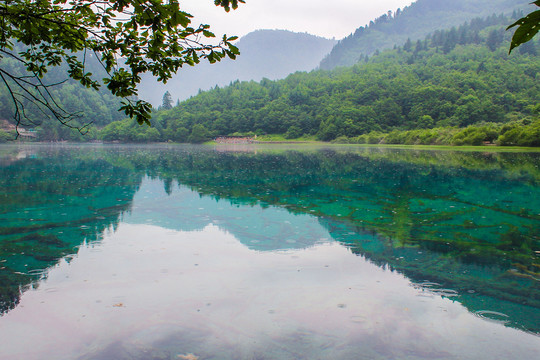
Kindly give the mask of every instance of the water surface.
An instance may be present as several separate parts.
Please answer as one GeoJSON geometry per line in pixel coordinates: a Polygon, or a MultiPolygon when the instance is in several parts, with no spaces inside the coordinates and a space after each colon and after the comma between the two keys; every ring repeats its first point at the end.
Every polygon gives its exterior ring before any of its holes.
{"type": "Polygon", "coordinates": [[[540,153],[475,153],[346,147],[285,149],[273,147],[119,146],[0,146],[0,306],[3,314],[0,318],[0,358],[46,359],[179,359],[193,354],[201,359],[245,358],[250,359],[455,359],[535,358],[540,347],[539,231],[540,227],[540,153]]]}

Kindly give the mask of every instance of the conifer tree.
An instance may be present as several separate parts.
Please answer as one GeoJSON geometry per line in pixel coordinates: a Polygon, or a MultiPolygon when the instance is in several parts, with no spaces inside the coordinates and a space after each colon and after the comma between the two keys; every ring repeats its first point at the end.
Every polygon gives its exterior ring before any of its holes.
{"type": "Polygon", "coordinates": [[[161,109],[166,110],[172,109],[172,97],[168,90],[166,91],[163,96],[162,104],[161,109]]]}

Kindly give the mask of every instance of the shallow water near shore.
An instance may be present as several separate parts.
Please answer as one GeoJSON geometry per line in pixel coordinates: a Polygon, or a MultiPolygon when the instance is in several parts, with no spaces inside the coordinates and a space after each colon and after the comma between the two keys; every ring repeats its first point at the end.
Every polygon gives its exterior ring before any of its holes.
{"type": "Polygon", "coordinates": [[[539,231],[540,227],[540,153],[468,153],[345,147],[297,147],[293,150],[275,147],[241,146],[67,146],[0,146],[1,194],[0,211],[0,339],[0,358],[113,359],[482,359],[535,358],[540,347],[539,231]]]}

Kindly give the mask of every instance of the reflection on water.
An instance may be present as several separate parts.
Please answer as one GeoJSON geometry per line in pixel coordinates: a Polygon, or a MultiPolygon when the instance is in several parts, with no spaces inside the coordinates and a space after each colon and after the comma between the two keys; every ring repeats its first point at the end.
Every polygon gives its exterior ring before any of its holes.
{"type": "Polygon", "coordinates": [[[128,169],[113,166],[105,160],[90,155],[77,158],[69,156],[69,151],[63,156],[57,153],[58,157],[50,158],[30,147],[14,153],[15,147],[2,147],[3,150],[11,150],[4,154],[0,174],[0,314],[10,309],[18,303],[20,292],[30,287],[32,281],[45,275],[43,271],[63,256],[75,253],[82,242],[100,239],[103,231],[111,225],[116,226],[122,213],[128,209],[142,177],[128,169]]]}
{"type": "Polygon", "coordinates": [[[170,189],[162,196],[155,195],[163,191],[163,181],[147,181],[134,198],[133,212],[129,218],[124,220],[131,223],[149,224],[175,230],[192,231],[203,230],[208,224],[213,224],[230,233],[248,248],[259,251],[266,251],[307,248],[321,241],[328,241],[330,235],[312,216],[304,214],[291,215],[287,210],[278,207],[240,206],[208,197],[201,197],[198,193],[180,186],[181,191],[174,191],[170,189]]]}
{"type": "Polygon", "coordinates": [[[0,205],[0,297],[5,314],[0,319],[0,338],[9,339],[0,351],[0,358],[61,358],[102,359],[154,359],[187,358],[191,352],[202,359],[243,358],[356,358],[532,358],[539,346],[540,296],[538,267],[540,203],[539,154],[426,152],[367,148],[298,149],[294,151],[258,148],[256,152],[230,152],[202,147],[37,147],[16,148],[2,147],[0,205]]]}

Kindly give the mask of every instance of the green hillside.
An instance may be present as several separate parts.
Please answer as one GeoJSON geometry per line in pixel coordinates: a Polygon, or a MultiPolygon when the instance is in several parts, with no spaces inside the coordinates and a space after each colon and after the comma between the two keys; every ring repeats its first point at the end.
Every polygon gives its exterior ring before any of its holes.
{"type": "Polygon", "coordinates": [[[413,40],[422,39],[430,33],[436,30],[450,29],[474,18],[488,16],[492,14],[511,14],[516,10],[531,9],[530,0],[455,0],[451,1],[443,0],[418,0],[409,6],[394,12],[389,12],[372,21],[367,25],[359,28],[352,34],[341,40],[323,60],[320,65],[321,69],[332,69],[339,66],[352,66],[362,57],[366,55],[371,55],[377,50],[392,48],[395,44],[402,45],[409,39],[413,40]]]}
{"type": "Polygon", "coordinates": [[[117,122],[106,127],[101,133],[103,140],[200,142],[218,135],[230,135],[235,133],[280,134],[288,139],[309,136],[328,141],[337,139],[343,142],[371,143],[480,144],[485,141],[497,141],[505,145],[540,145],[540,123],[538,119],[540,107],[540,63],[538,38],[508,55],[510,33],[503,30],[511,19],[496,15],[483,19],[476,19],[459,27],[446,31],[437,31],[423,40],[415,42],[408,41],[404,46],[383,52],[349,68],[293,74],[281,81],[237,82],[229,86],[202,93],[169,110],[155,113],[152,128],[139,128],[132,122],[117,122]]]}
{"type": "MultiPolygon", "coordinates": [[[[121,107],[121,99],[114,96],[103,86],[99,91],[86,88],[76,81],[67,79],[67,65],[61,65],[57,67],[52,67],[42,80],[45,85],[55,85],[48,88],[50,96],[46,95],[45,91],[41,90],[51,104],[58,104],[57,110],[63,109],[68,113],[77,115],[68,124],[73,127],[80,127],[86,124],[91,124],[98,127],[102,127],[113,121],[122,119],[125,115],[117,110],[121,107]]],[[[94,133],[93,126],[90,135],[84,138],[79,132],[61,124],[56,118],[52,117],[51,113],[37,107],[21,89],[12,81],[7,79],[9,86],[13,91],[25,96],[20,105],[20,109],[24,109],[24,115],[20,125],[22,129],[34,130],[38,140],[52,141],[59,140],[81,140],[91,138],[94,133]]],[[[13,127],[16,122],[14,118],[15,108],[12,98],[7,86],[2,80],[0,87],[0,142],[14,138],[13,127]]],[[[5,56],[0,58],[0,67],[8,73],[20,75],[29,75],[17,60],[5,56]]],[[[92,55],[86,55],[86,71],[94,74],[96,78],[103,78],[106,74],[100,63],[92,55]]],[[[26,90],[33,91],[28,86],[26,90]]]]}

